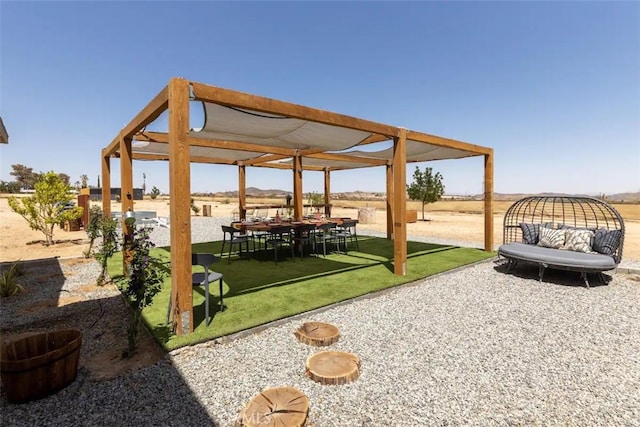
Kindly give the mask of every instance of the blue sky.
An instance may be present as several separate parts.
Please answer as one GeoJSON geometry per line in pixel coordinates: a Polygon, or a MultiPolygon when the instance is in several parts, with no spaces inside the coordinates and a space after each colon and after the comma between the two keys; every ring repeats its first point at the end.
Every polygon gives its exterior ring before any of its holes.
{"type": "MultiPolygon", "coordinates": [[[[377,121],[486,146],[495,149],[495,192],[526,192],[607,193],[640,191],[640,2],[124,2],[36,2],[3,0],[0,4],[0,112],[10,136],[10,144],[0,146],[0,179],[11,182],[11,165],[20,163],[39,171],[65,172],[75,181],[84,173],[95,186],[100,172],[100,151],[174,76],[377,121]]],[[[476,194],[482,192],[483,158],[419,163],[442,173],[448,194],[476,194]]],[[[237,170],[234,166],[192,165],[192,192],[237,190],[237,170]]],[[[332,173],[332,191],[385,191],[384,168],[332,173]]],[[[293,180],[289,171],[248,168],[247,186],[291,190],[293,180]]],[[[164,162],[134,162],[134,186],[141,186],[144,172],[147,184],[168,192],[168,165],[164,162]]],[[[303,192],[322,191],[322,173],[305,172],[303,192]]],[[[119,186],[119,165],[113,160],[113,186],[119,186]]],[[[416,165],[408,165],[408,182],[416,165]]],[[[194,114],[192,127],[201,125],[194,114]]]]}

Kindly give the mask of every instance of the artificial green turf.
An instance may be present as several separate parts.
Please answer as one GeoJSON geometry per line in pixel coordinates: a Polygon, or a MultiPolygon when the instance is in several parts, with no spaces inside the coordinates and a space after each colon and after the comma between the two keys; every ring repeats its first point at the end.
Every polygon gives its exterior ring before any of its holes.
{"type": "MultiPolygon", "coordinates": [[[[280,253],[278,265],[274,263],[272,251],[241,259],[234,255],[229,264],[225,256],[214,268],[224,276],[224,312],[219,312],[218,283],[211,284],[210,315],[213,319],[209,326],[205,326],[204,299],[204,287],[195,287],[193,294],[194,316],[194,333],[181,336],[174,335],[165,321],[170,293],[170,279],[166,280],[161,292],[154,297],[153,304],[143,310],[143,318],[157,340],[166,350],[170,350],[227,335],[272,321],[387,288],[410,282],[464,265],[489,258],[495,255],[481,250],[416,242],[407,242],[407,274],[399,277],[393,273],[393,242],[382,238],[364,236],[359,238],[359,251],[351,250],[346,254],[329,254],[325,257],[305,256],[303,261],[298,256],[294,263],[284,247],[280,253]]],[[[198,243],[192,246],[192,251],[220,254],[221,242],[198,243]]],[[[109,272],[112,277],[122,274],[122,254],[118,253],[109,261],[109,272]]],[[[168,261],[170,257],[169,248],[154,248],[151,254],[168,261]]]]}

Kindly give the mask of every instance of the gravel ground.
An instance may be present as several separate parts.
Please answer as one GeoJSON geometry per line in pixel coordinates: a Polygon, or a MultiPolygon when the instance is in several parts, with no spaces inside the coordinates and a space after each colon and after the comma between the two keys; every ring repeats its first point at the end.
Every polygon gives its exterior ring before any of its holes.
{"type": "MultiPolygon", "coordinates": [[[[310,425],[321,426],[523,425],[640,426],[640,276],[615,273],[608,285],[585,289],[578,274],[548,271],[542,284],[537,281],[537,267],[519,267],[514,274],[504,274],[499,263],[485,262],[370,297],[282,322],[264,330],[227,342],[215,341],[174,351],[162,362],[108,381],[92,381],[82,372],[74,383],[54,396],[19,406],[0,402],[2,425],[209,425],[232,426],[238,411],[261,389],[278,386],[296,386],[310,398],[310,425]],[[356,353],[362,360],[361,376],[354,383],[341,386],[321,386],[304,376],[305,359],[319,349],[300,344],[292,334],[297,326],[308,320],[331,322],[340,328],[341,340],[328,348],[356,353]]],[[[197,242],[215,238],[219,226],[212,227],[210,218],[195,218],[192,227],[195,236],[199,227],[213,236],[197,242]]],[[[153,231],[158,244],[166,228],[153,231]]]]}

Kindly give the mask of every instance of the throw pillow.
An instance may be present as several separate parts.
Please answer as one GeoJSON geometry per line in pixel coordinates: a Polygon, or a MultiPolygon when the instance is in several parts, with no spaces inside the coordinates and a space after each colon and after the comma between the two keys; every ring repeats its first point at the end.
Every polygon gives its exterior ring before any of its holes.
{"type": "Polygon", "coordinates": [[[595,233],[591,230],[586,229],[570,228],[565,228],[565,242],[564,249],[580,252],[588,253],[592,252],[592,241],[595,233]]]}
{"type": "Polygon", "coordinates": [[[538,243],[539,239],[539,232],[540,224],[526,223],[520,223],[519,225],[522,230],[523,238],[523,242],[527,244],[532,244],[534,245],[538,243]]]}
{"type": "Polygon", "coordinates": [[[539,239],[538,246],[559,249],[564,247],[565,241],[565,230],[559,229],[553,229],[542,226],[540,229],[540,235],[539,239]]]}
{"type": "Polygon", "coordinates": [[[620,240],[622,236],[622,230],[609,230],[601,228],[595,231],[593,245],[593,250],[600,253],[607,255],[613,255],[617,249],[619,245],[620,240]]]}

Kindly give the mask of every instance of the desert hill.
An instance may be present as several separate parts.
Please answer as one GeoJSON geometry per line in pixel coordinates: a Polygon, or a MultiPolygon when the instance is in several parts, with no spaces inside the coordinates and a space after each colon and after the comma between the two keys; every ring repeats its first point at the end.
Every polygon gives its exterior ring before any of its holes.
{"type": "MultiPolygon", "coordinates": [[[[338,200],[383,200],[387,197],[384,192],[374,192],[355,191],[351,192],[332,193],[332,198],[338,200]]],[[[501,201],[511,201],[520,199],[524,197],[536,195],[541,196],[564,196],[568,195],[587,196],[601,198],[603,194],[581,194],[553,193],[550,192],[546,193],[529,194],[521,193],[494,193],[494,200],[501,201]]],[[[247,187],[246,192],[247,197],[272,198],[284,198],[292,192],[279,189],[261,189],[254,187],[247,187]]],[[[640,203],[640,192],[623,192],[625,193],[605,194],[604,197],[607,202],[621,203],[640,203]]],[[[453,195],[445,194],[442,200],[483,200],[483,194],[471,195],[453,195]]],[[[223,197],[234,198],[238,196],[238,191],[229,191],[210,194],[217,197],[223,197]]]]}

